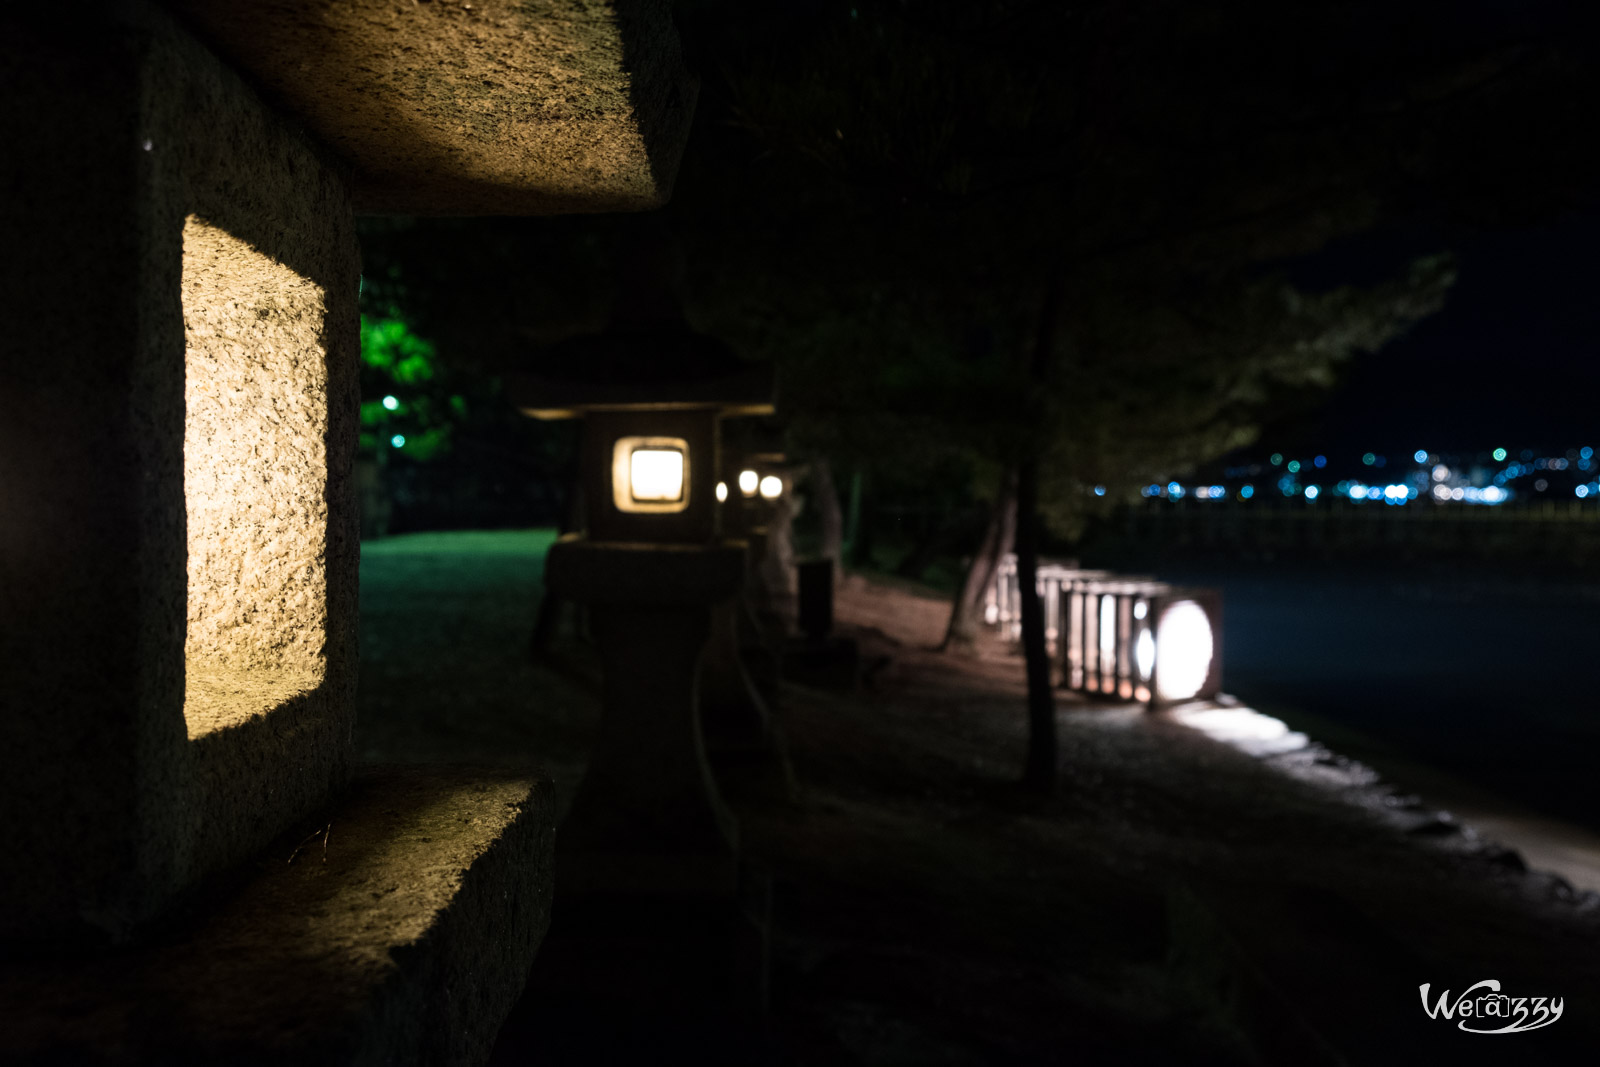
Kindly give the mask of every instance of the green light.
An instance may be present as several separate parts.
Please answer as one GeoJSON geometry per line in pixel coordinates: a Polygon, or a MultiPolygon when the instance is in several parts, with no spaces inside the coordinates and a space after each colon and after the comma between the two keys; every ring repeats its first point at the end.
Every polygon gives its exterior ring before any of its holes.
{"type": "Polygon", "coordinates": [[[406,442],[405,435],[397,434],[391,437],[390,442],[392,446],[397,449],[402,448],[406,442]]]}
{"type": "Polygon", "coordinates": [[[383,407],[390,412],[395,411],[399,408],[400,403],[396,397],[392,395],[388,395],[383,398],[382,403],[383,407]]]}
{"type": "Polygon", "coordinates": [[[1362,455],[1362,463],[1365,465],[1370,466],[1374,465],[1376,458],[1375,453],[1368,452],[1362,455]]]}
{"type": "Polygon", "coordinates": [[[1297,460],[1290,460],[1287,466],[1287,470],[1291,473],[1297,473],[1301,468],[1301,463],[1297,460]]]}
{"type": "Polygon", "coordinates": [[[1507,456],[1507,450],[1503,448],[1496,448],[1493,452],[1493,458],[1497,461],[1504,461],[1507,456]]]}
{"type": "Polygon", "coordinates": [[[1270,463],[1275,466],[1283,464],[1283,456],[1279,453],[1273,453],[1270,458],[1270,463]]]}

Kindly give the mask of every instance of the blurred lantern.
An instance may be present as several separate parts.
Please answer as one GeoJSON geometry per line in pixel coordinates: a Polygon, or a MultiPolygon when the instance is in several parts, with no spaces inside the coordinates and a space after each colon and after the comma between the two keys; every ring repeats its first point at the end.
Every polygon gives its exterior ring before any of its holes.
{"type": "Polygon", "coordinates": [[[570,339],[533,354],[536,370],[507,377],[511,398],[525,414],[542,419],[583,418],[580,471],[587,505],[586,534],[564,536],[547,554],[546,588],[588,608],[604,668],[604,714],[600,736],[561,832],[561,882],[568,892],[647,892],[688,885],[727,895],[737,890],[736,827],[713,782],[699,728],[700,665],[717,607],[734,603],[745,578],[745,544],[719,538],[719,433],[726,416],[770,414],[774,409],[771,367],[744,362],[720,341],[692,332],[679,316],[627,318],[601,334],[570,339]]]}
{"type": "MultiPolygon", "coordinates": [[[[1221,685],[1221,598],[1218,590],[1178,587],[1146,578],[1040,564],[1040,593],[1046,611],[1047,637],[1058,645],[1062,687],[1108,698],[1143,702],[1155,707],[1216,697],[1221,685]]],[[[1021,640],[1015,556],[1006,556],[991,586],[985,617],[1010,642],[1021,640]]]]}

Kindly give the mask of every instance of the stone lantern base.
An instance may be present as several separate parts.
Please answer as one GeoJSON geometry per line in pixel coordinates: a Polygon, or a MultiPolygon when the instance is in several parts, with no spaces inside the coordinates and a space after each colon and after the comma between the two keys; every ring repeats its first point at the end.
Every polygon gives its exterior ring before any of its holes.
{"type": "Polygon", "coordinates": [[[601,728],[590,763],[559,834],[558,891],[564,894],[658,892],[677,894],[731,894],[737,891],[737,825],[723,802],[706,759],[697,706],[697,668],[709,635],[713,606],[735,597],[743,578],[744,554],[738,543],[681,546],[594,542],[571,536],[552,546],[547,563],[547,587],[588,609],[603,665],[604,691],[601,728]]]}
{"type": "Polygon", "coordinates": [[[744,578],[744,547],[737,542],[682,546],[594,542],[573,535],[553,545],[547,560],[547,586],[588,609],[604,672],[603,717],[590,764],[557,835],[557,917],[530,982],[530,996],[587,994],[651,1005],[679,1000],[745,1019],[760,1015],[765,999],[769,880],[739,862],[737,823],[724,804],[708,763],[698,714],[698,669],[711,629],[713,607],[733,601],[744,578]]]}

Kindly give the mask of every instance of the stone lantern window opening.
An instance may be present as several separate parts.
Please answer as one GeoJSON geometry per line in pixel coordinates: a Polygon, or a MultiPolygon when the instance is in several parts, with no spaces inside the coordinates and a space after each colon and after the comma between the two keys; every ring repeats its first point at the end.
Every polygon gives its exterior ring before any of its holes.
{"type": "Polygon", "coordinates": [[[184,714],[190,741],[265,714],[322,684],[326,672],[327,596],[328,353],[325,340],[326,300],[322,287],[204,218],[191,214],[184,223],[181,292],[185,340],[184,488],[187,553],[184,714]]]}
{"type": "Polygon", "coordinates": [[[681,437],[626,436],[617,440],[612,449],[612,488],[613,502],[619,511],[634,513],[672,514],[688,508],[690,493],[689,442],[681,437]]]}
{"type": "Polygon", "coordinates": [[[746,498],[753,497],[757,494],[760,480],[758,473],[750,468],[739,471],[738,478],[738,483],[741,494],[746,498]]]}

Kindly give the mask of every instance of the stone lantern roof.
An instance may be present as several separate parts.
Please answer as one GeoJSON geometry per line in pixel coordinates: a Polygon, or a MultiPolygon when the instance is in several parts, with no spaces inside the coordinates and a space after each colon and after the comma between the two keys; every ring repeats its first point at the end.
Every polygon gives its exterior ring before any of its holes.
{"type": "Polygon", "coordinates": [[[768,415],[774,411],[774,375],[771,365],[743,360],[724,342],[679,324],[662,327],[639,324],[614,327],[600,333],[576,336],[536,350],[527,360],[528,371],[507,376],[510,399],[524,414],[543,419],[573,418],[588,410],[664,410],[715,407],[726,415],[768,415]]]}
{"type": "Polygon", "coordinates": [[[202,0],[168,0],[195,32],[353,168],[352,194],[358,214],[529,215],[646,210],[667,202],[697,97],[672,20],[669,0],[202,0]]]}

